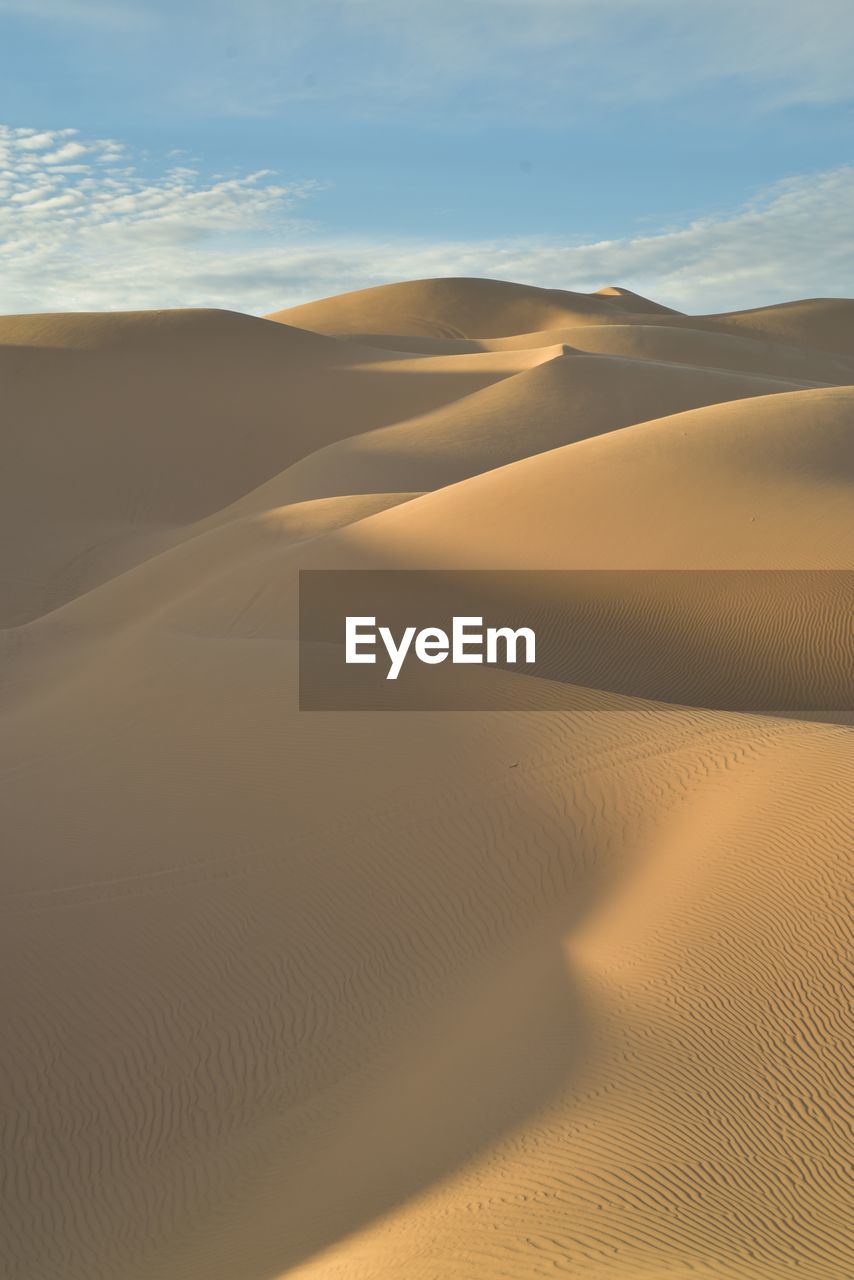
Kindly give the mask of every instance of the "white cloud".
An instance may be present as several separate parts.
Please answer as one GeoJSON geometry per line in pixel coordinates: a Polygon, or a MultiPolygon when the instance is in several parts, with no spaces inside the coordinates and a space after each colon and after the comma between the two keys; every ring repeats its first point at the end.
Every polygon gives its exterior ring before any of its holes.
{"type": "Polygon", "coordinates": [[[43,134],[0,127],[0,310],[91,309],[180,304],[171,277],[176,268],[192,294],[194,287],[185,279],[188,270],[203,274],[220,255],[241,257],[248,232],[260,234],[293,225],[291,210],[313,184],[284,186],[269,170],[205,181],[190,167],[174,167],[151,179],[124,160],[122,146],[114,140],[65,141],[73,131],[66,130],[43,134]],[[63,144],[51,152],[43,150],[60,140],[63,144]],[[82,159],[86,162],[68,165],[61,161],[82,159]],[[33,144],[34,138],[47,139],[41,147],[33,144]]]}
{"type": "MultiPolygon", "coordinates": [[[[40,157],[41,163],[53,165],[61,164],[67,161],[75,159],[85,154],[87,149],[84,145],[74,142],[69,142],[56,150],[45,154],[40,157]]],[[[26,139],[24,143],[26,146],[26,139]]]]}
{"type": "Polygon", "coordinates": [[[707,311],[759,305],[801,296],[854,294],[854,165],[792,179],[764,191],[745,207],[634,237],[588,244],[517,238],[485,241],[376,240],[331,235],[294,218],[294,208],[317,184],[285,185],[267,170],[206,180],[188,166],[176,166],[151,179],[122,159],[116,141],[85,140],[86,163],[62,169],[25,142],[35,134],[0,128],[0,311],[85,310],[181,306],[217,306],[261,313],[324,295],[400,279],[448,275],[481,275],[586,291],[616,282],[681,309],[707,311]]]}
{"type": "Polygon", "coordinates": [[[52,132],[44,132],[38,133],[26,131],[20,131],[17,144],[21,148],[25,150],[39,150],[48,147],[53,144],[56,134],[52,132]]]}

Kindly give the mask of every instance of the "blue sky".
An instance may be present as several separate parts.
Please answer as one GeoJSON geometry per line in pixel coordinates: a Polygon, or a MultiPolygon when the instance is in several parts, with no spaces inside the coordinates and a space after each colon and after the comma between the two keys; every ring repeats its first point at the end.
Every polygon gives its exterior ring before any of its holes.
{"type": "Polygon", "coordinates": [[[847,0],[558,0],[34,0],[0,0],[0,311],[215,304],[260,312],[331,292],[420,275],[483,274],[573,288],[623,283],[685,309],[714,310],[814,294],[854,294],[854,7],[847,0]]]}

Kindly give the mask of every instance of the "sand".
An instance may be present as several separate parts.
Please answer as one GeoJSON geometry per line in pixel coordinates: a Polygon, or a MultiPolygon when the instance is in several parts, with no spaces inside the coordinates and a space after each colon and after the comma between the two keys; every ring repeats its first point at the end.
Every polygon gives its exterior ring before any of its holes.
{"type": "MultiPolygon", "coordinates": [[[[854,569],[854,301],[812,300],[728,315],[688,317],[617,287],[586,295],[473,279],[390,285],[298,307],[266,319],[210,310],[0,319],[4,404],[0,578],[4,1190],[0,1266],[4,1280],[493,1280],[568,1275],[584,1280],[843,1280],[853,1273],[847,1091],[852,1049],[843,971],[854,822],[854,732],[848,716],[758,715],[539,681],[536,710],[443,714],[297,711],[297,574],[304,568],[854,569]]],[[[657,618],[663,651],[684,655],[716,618],[709,607],[657,618]]],[[[751,643],[796,670],[799,656],[758,607],[751,643]]]]}

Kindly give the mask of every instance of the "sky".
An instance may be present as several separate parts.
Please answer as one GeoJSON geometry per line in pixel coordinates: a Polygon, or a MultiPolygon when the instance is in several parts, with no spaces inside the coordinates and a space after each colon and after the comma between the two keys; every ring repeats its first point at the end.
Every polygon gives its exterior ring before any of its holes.
{"type": "Polygon", "coordinates": [[[259,314],[344,290],[430,275],[480,275],[585,291],[616,283],[688,311],[717,311],[815,295],[854,296],[854,7],[849,0],[475,0],[0,0],[0,313],[215,305],[259,314]]]}

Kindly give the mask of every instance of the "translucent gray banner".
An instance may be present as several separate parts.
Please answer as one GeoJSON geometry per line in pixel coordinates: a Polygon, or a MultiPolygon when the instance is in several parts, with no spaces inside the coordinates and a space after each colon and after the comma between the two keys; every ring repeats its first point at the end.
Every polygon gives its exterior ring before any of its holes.
{"type": "Polygon", "coordinates": [[[671,703],[734,711],[777,713],[850,712],[854,707],[854,571],[793,570],[373,571],[310,571],[300,573],[300,709],[305,710],[526,710],[577,707],[580,689],[671,703]]]}

